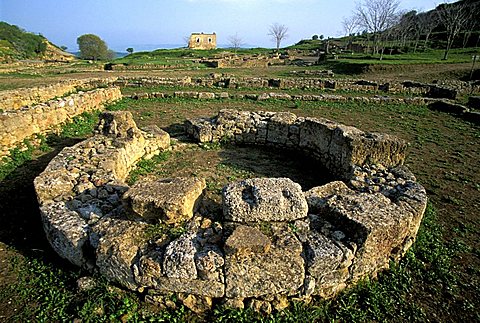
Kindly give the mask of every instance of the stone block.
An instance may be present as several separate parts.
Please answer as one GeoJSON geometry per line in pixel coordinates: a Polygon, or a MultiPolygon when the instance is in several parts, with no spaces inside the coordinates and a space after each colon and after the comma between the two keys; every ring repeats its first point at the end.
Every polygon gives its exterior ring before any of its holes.
{"type": "Polygon", "coordinates": [[[226,255],[225,268],[226,283],[225,296],[229,298],[238,298],[255,297],[282,293],[289,294],[295,294],[302,285],[305,277],[304,268],[304,261],[301,255],[303,246],[286,224],[272,225],[273,233],[272,244],[270,250],[265,253],[253,253],[246,257],[238,257],[234,255],[226,255]]]}
{"type": "Polygon", "coordinates": [[[147,219],[156,219],[162,222],[169,224],[179,223],[185,220],[192,218],[197,206],[197,204],[206,186],[205,180],[196,178],[167,178],[154,181],[140,182],[134,185],[125,193],[124,198],[126,202],[138,216],[147,219]]]}
{"type": "Polygon", "coordinates": [[[264,253],[268,252],[271,246],[271,240],[264,234],[258,229],[250,226],[240,225],[235,230],[229,237],[226,241],[224,248],[226,253],[232,255],[240,256],[245,255],[252,253],[264,253]]]}
{"type": "Polygon", "coordinates": [[[305,198],[301,190],[300,185],[287,178],[256,178],[228,184],[223,190],[222,195],[224,216],[226,220],[240,222],[277,221],[289,221],[302,218],[307,216],[308,206],[305,198]]]}
{"type": "Polygon", "coordinates": [[[115,281],[128,288],[136,291],[137,286],[132,269],[140,249],[144,248],[148,239],[145,230],[148,224],[130,221],[107,218],[100,221],[97,225],[92,228],[93,234],[90,235],[90,243],[96,250],[96,263],[101,274],[110,280],[115,281]]]}

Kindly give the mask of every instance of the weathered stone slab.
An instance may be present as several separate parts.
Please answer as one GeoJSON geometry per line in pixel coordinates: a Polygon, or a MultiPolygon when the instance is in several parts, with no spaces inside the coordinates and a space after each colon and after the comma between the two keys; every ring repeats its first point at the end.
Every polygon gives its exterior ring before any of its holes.
{"type": "Polygon", "coordinates": [[[224,215],[226,220],[239,222],[262,221],[290,221],[306,217],[308,209],[307,203],[301,189],[300,185],[287,178],[255,178],[229,184],[224,188],[222,194],[224,215]]]}
{"type": "Polygon", "coordinates": [[[263,254],[257,253],[252,253],[248,256],[226,255],[225,267],[226,285],[225,296],[229,298],[242,298],[283,293],[290,294],[295,294],[302,285],[305,276],[304,269],[304,261],[301,255],[302,251],[302,245],[289,228],[287,224],[272,224],[272,228],[274,237],[272,245],[269,251],[263,254]]]}
{"type": "Polygon", "coordinates": [[[63,258],[68,260],[78,266],[86,266],[87,260],[83,253],[83,249],[88,240],[89,228],[85,220],[80,217],[77,212],[71,210],[66,206],[64,202],[56,202],[41,206],[40,209],[42,217],[43,226],[48,240],[55,251],[63,258]]]}
{"type": "Polygon", "coordinates": [[[220,298],[225,295],[225,283],[208,280],[175,278],[160,277],[155,280],[153,287],[157,292],[166,294],[174,292],[177,293],[185,293],[192,294],[201,295],[209,297],[220,298]]]}
{"type": "Polygon", "coordinates": [[[319,295],[322,297],[330,297],[335,295],[333,288],[337,288],[340,290],[346,287],[346,282],[349,277],[349,268],[352,264],[354,256],[353,252],[340,240],[346,239],[342,231],[332,231],[333,227],[327,222],[322,221],[312,214],[311,219],[301,220],[295,222],[297,236],[303,244],[306,263],[306,274],[308,278],[304,287],[304,293],[319,295]]]}
{"type": "Polygon", "coordinates": [[[358,247],[351,269],[352,279],[357,280],[366,275],[374,274],[383,268],[388,268],[390,256],[395,249],[401,247],[405,238],[408,234],[409,224],[412,220],[412,214],[392,202],[382,194],[355,193],[335,196],[326,201],[324,208],[321,212],[322,216],[336,227],[341,228],[346,236],[346,240],[353,242],[358,247]]]}
{"type": "Polygon", "coordinates": [[[148,143],[145,149],[149,148],[149,146],[153,146],[157,149],[165,150],[165,149],[169,148],[170,144],[170,135],[165,131],[159,128],[159,127],[155,125],[151,125],[143,128],[141,129],[147,132],[143,134],[146,139],[147,139],[148,143]]]}
{"type": "Polygon", "coordinates": [[[129,138],[133,137],[135,132],[138,132],[138,129],[133,118],[133,115],[128,111],[108,111],[102,113],[100,117],[100,121],[97,128],[100,133],[106,136],[117,137],[129,138]]]}
{"type": "Polygon", "coordinates": [[[224,248],[226,253],[239,256],[240,255],[247,255],[250,253],[264,253],[268,252],[271,246],[271,240],[264,234],[256,228],[243,225],[239,225],[235,230],[229,237],[226,241],[224,248]]]}
{"type": "Polygon", "coordinates": [[[267,142],[277,144],[285,145],[288,139],[289,127],[294,124],[297,118],[295,114],[286,112],[279,112],[272,117],[268,123],[267,142]]]}
{"type": "Polygon", "coordinates": [[[349,192],[350,190],[344,182],[340,181],[335,181],[326,184],[322,186],[314,187],[308,191],[304,193],[309,207],[309,212],[314,212],[323,206],[329,196],[335,195],[349,192]]]}
{"type": "Polygon", "coordinates": [[[128,288],[135,290],[137,287],[132,269],[139,252],[145,245],[148,239],[145,230],[148,225],[144,223],[115,219],[106,219],[100,221],[97,225],[92,228],[93,233],[90,237],[90,242],[96,249],[96,264],[99,269],[100,273],[110,280],[115,281],[128,288]]]}
{"type": "Polygon", "coordinates": [[[124,198],[138,216],[147,219],[157,219],[168,224],[178,223],[191,218],[197,206],[197,202],[201,196],[206,186],[205,179],[191,178],[173,178],[161,179],[154,181],[140,182],[134,185],[125,193],[124,198]]]}

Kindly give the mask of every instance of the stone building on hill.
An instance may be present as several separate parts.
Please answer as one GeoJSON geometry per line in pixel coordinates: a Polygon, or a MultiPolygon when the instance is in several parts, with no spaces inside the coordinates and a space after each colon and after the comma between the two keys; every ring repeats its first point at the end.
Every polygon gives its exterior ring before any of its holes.
{"type": "Polygon", "coordinates": [[[205,50],[212,49],[216,49],[217,45],[216,37],[216,33],[208,34],[204,34],[203,32],[201,33],[193,33],[191,34],[188,46],[191,49],[201,49],[205,50]]]}

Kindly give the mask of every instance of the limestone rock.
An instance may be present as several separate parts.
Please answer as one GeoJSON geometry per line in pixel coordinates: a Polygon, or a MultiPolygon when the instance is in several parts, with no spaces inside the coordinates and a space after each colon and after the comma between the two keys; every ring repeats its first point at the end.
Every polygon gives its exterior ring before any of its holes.
{"type": "Polygon", "coordinates": [[[80,292],[87,292],[95,288],[98,284],[96,280],[92,277],[85,276],[80,278],[77,281],[77,287],[80,292]]]}
{"type": "Polygon", "coordinates": [[[225,284],[221,282],[213,281],[209,280],[191,279],[177,278],[159,277],[154,280],[155,283],[152,287],[158,292],[163,294],[176,293],[184,293],[207,296],[214,298],[222,298],[225,294],[225,284]]]}
{"type": "Polygon", "coordinates": [[[309,207],[309,212],[314,212],[325,203],[327,198],[335,195],[345,193],[350,191],[346,184],[341,181],[335,181],[326,184],[322,186],[315,187],[304,193],[309,207]]]}
{"type": "Polygon", "coordinates": [[[297,118],[295,114],[286,112],[279,112],[274,115],[270,120],[268,124],[267,142],[271,143],[282,144],[286,144],[287,142],[289,131],[289,127],[294,124],[297,118]]]}
{"type": "Polygon", "coordinates": [[[100,133],[106,136],[126,138],[130,138],[134,137],[134,135],[139,133],[139,130],[136,125],[134,121],[133,116],[130,111],[109,111],[103,112],[100,116],[100,120],[99,124],[97,128],[100,133]]]}
{"type": "Polygon", "coordinates": [[[270,303],[270,302],[262,300],[256,299],[251,299],[248,304],[248,307],[259,313],[267,314],[267,315],[271,313],[272,311],[272,307],[270,303]]]}
{"type": "Polygon", "coordinates": [[[147,219],[157,219],[168,224],[180,223],[185,220],[192,218],[197,206],[197,203],[206,186],[205,179],[191,178],[170,178],[153,181],[140,182],[134,185],[125,193],[124,198],[138,216],[147,219]]]}
{"type": "Polygon", "coordinates": [[[225,267],[226,285],[225,296],[231,298],[237,298],[256,297],[264,295],[283,293],[291,294],[295,294],[302,285],[305,276],[304,271],[304,261],[301,255],[302,251],[302,246],[293,233],[286,224],[272,224],[274,237],[272,245],[269,251],[263,254],[252,254],[248,257],[237,257],[234,255],[226,255],[225,267]]]}
{"type": "Polygon", "coordinates": [[[147,132],[143,134],[147,142],[145,146],[146,153],[144,158],[152,157],[154,153],[168,149],[170,145],[170,135],[165,131],[161,129],[155,125],[151,125],[143,128],[143,130],[147,132]]]}
{"type": "Polygon", "coordinates": [[[271,246],[271,242],[269,238],[259,230],[255,228],[248,226],[243,225],[239,225],[226,241],[224,248],[226,253],[229,254],[239,256],[247,255],[251,253],[256,253],[263,254],[269,251],[271,246]]]}
{"type": "Polygon", "coordinates": [[[185,306],[194,312],[198,314],[201,314],[211,309],[213,302],[212,303],[212,298],[207,296],[201,296],[190,294],[187,296],[181,295],[180,299],[185,306]]]}
{"type": "Polygon", "coordinates": [[[132,269],[139,252],[144,246],[148,240],[145,233],[147,225],[143,223],[124,220],[112,219],[103,219],[92,229],[94,233],[90,238],[91,245],[96,247],[96,265],[98,266],[100,273],[110,280],[116,281],[121,284],[133,290],[137,288],[132,269]]]}
{"type": "Polygon", "coordinates": [[[305,198],[301,190],[300,185],[287,178],[255,178],[229,184],[224,188],[222,193],[223,203],[223,211],[226,220],[239,222],[260,221],[289,221],[301,218],[306,217],[308,210],[308,206],[305,198]]]}
{"type": "Polygon", "coordinates": [[[74,179],[72,175],[65,169],[53,170],[48,169],[35,179],[34,182],[35,189],[37,196],[38,201],[40,205],[53,200],[58,197],[64,195],[70,195],[72,190],[75,185],[74,179]]]}
{"type": "Polygon", "coordinates": [[[195,263],[195,255],[197,251],[196,243],[195,239],[196,233],[189,232],[189,233],[184,234],[169,244],[165,251],[163,265],[164,274],[169,278],[192,279],[197,279],[197,271],[195,263]]]}
{"type": "Polygon", "coordinates": [[[85,266],[87,263],[87,259],[84,254],[83,250],[88,241],[89,228],[85,220],[80,217],[78,213],[69,209],[64,202],[55,202],[40,207],[43,225],[48,240],[55,251],[63,258],[68,260],[78,266],[85,266]]]}
{"type": "Polygon", "coordinates": [[[225,307],[229,308],[240,309],[244,309],[244,299],[242,298],[225,298],[223,304],[225,307]]]}
{"type": "Polygon", "coordinates": [[[377,271],[383,268],[388,268],[390,256],[393,250],[402,245],[404,238],[408,235],[409,225],[413,217],[411,213],[393,203],[387,198],[381,194],[377,194],[356,193],[336,196],[327,201],[324,208],[321,212],[323,218],[324,217],[336,227],[341,228],[349,240],[355,243],[358,247],[351,270],[354,281],[368,274],[374,275],[377,271]]]}
{"type": "Polygon", "coordinates": [[[223,281],[223,271],[224,259],[223,254],[219,247],[215,246],[209,246],[203,250],[196,253],[195,256],[195,262],[197,270],[198,276],[200,279],[205,280],[223,281]]]}

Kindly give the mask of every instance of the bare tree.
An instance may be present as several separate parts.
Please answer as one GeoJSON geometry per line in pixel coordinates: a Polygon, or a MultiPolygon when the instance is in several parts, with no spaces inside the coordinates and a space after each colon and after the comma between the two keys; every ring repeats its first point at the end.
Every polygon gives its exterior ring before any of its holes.
{"type": "Polygon", "coordinates": [[[276,23],[274,23],[274,24],[270,26],[268,36],[272,36],[272,40],[276,42],[276,50],[278,54],[281,42],[281,41],[288,37],[288,27],[282,24],[276,23]]]}
{"type": "Polygon", "coordinates": [[[188,48],[190,44],[190,36],[183,36],[183,38],[182,38],[184,42],[184,45],[185,43],[187,48],[188,48]]]}
{"type": "Polygon", "coordinates": [[[374,49],[374,53],[378,53],[379,34],[392,26],[392,21],[397,18],[397,14],[399,6],[399,0],[362,0],[356,3],[356,7],[354,13],[359,25],[364,29],[373,34],[374,49]]]}
{"type": "Polygon", "coordinates": [[[410,39],[417,38],[418,31],[417,24],[417,13],[415,10],[400,13],[400,16],[398,24],[394,26],[395,32],[399,37],[399,45],[403,47],[407,46],[407,40],[410,39]]]}
{"type": "MultiPolygon", "coordinates": [[[[465,49],[471,36],[473,32],[477,27],[479,24],[475,17],[475,13],[477,9],[477,8],[474,11],[471,7],[472,10],[470,11],[469,16],[464,26],[463,49],[464,47],[465,49]]],[[[471,6],[473,5],[477,7],[477,2],[476,4],[471,4],[471,6]]]]}
{"type": "Polygon", "coordinates": [[[235,54],[237,50],[238,49],[243,45],[244,45],[243,39],[236,33],[235,35],[229,36],[228,40],[231,47],[234,48],[235,54]]]}
{"type": "Polygon", "coordinates": [[[447,41],[443,59],[446,60],[448,59],[448,55],[451,48],[455,39],[468,21],[469,17],[468,7],[464,4],[454,3],[456,4],[450,4],[444,3],[437,7],[438,18],[445,28],[447,35],[447,41]]]}
{"type": "Polygon", "coordinates": [[[347,43],[346,47],[348,50],[349,45],[351,45],[353,38],[352,36],[358,28],[358,22],[355,15],[350,17],[343,17],[342,22],[343,32],[344,30],[346,37],[347,35],[347,43]]]}
{"type": "Polygon", "coordinates": [[[439,24],[438,20],[436,15],[431,13],[425,12],[421,13],[420,12],[417,16],[418,23],[417,24],[418,31],[421,35],[425,35],[424,44],[422,45],[426,48],[428,44],[428,41],[433,31],[439,24]]]}
{"type": "MultiPolygon", "coordinates": [[[[394,15],[388,20],[388,23],[383,31],[379,34],[378,38],[378,42],[381,46],[380,58],[378,59],[382,60],[384,55],[385,49],[389,40],[396,34],[402,14],[398,13],[394,15]]],[[[392,53],[393,49],[391,43],[390,46],[390,54],[392,53]]]]}

